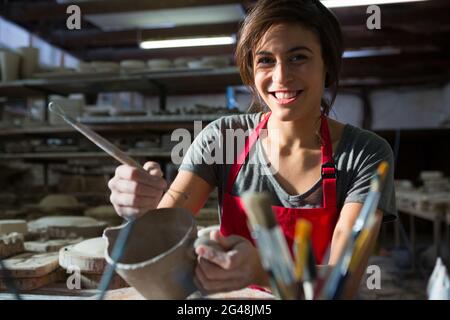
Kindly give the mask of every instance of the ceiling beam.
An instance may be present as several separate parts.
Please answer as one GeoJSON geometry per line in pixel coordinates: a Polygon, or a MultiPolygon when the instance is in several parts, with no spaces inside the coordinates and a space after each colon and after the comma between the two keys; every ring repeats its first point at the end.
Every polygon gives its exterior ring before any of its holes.
{"type": "MultiPolygon", "coordinates": [[[[393,25],[413,25],[417,23],[425,21],[430,22],[436,22],[448,24],[448,9],[450,9],[450,1],[444,0],[431,0],[429,1],[406,3],[400,3],[379,5],[381,13],[381,28],[393,25]]],[[[330,9],[335,13],[341,25],[366,25],[366,22],[369,16],[366,12],[368,6],[358,6],[356,7],[350,7],[334,8],[330,9]]]]}
{"type": "Polygon", "coordinates": [[[138,48],[107,48],[88,50],[72,51],[73,54],[87,61],[99,60],[118,61],[126,59],[139,59],[141,60],[159,58],[174,59],[178,57],[189,57],[193,58],[205,56],[222,55],[233,55],[235,50],[235,45],[221,45],[219,46],[197,47],[176,48],[168,49],[146,50],[138,48]]]}
{"type": "MultiPolygon", "coordinates": [[[[118,0],[100,1],[93,1],[77,3],[81,10],[81,13],[85,15],[92,14],[106,14],[154,10],[183,8],[186,7],[209,6],[231,4],[241,4],[246,1],[230,0],[168,0],[160,1],[138,0],[118,0]]],[[[33,3],[11,3],[3,5],[3,9],[0,9],[0,14],[20,23],[32,21],[55,19],[59,19],[67,15],[66,11],[69,4],[49,3],[35,3],[33,0],[33,3]]]]}
{"type": "MultiPolygon", "coordinates": [[[[93,1],[77,3],[83,15],[92,14],[105,14],[152,10],[171,9],[186,7],[206,6],[230,4],[240,4],[247,8],[252,1],[246,0],[168,0],[161,1],[133,0],[124,1],[122,0],[110,0],[107,2],[97,0],[93,1]]],[[[448,22],[448,10],[450,7],[450,1],[444,0],[433,0],[413,3],[403,3],[380,5],[382,20],[382,24],[399,23],[413,23],[424,19],[444,22],[448,22]]],[[[13,2],[4,4],[0,10],[0,14],[12,20],[20,23],[34,21],[54,19],[60,19],[67,15],[66,11],[68,4],[29,2],[31,3],[18,3],[13,2]]],[[[342,25],[365,25],[368,15],[366,12],[367,6],[332,8],[331,10],[335,13],[342,25]]]]}
{"type": "MultiPolygon", "coordinates": [[[[51,43],[69,50],[84,48],[115,47],[126,47],[137,46],[140,40],[166,38],[176,38],[221,35],[229,35],[237,33],[239,27],[239,23],[225,23],[225,24],[199,25],[180,27],[156,29],[132,30],[113,31],[105,32],[98,30],[69,31],[63,30],[54,31],[48,39],[51,43]]],[[[355,49],[365,47],[392,46],[400,47],[405,46],[422,46],[426,45],[443,46],[449,46],[450,30],[433,30],[424,29],[419,32],[412,32],[398,28],[384,28],[380,30],[368,30],[361,26],[344,26],[343,30],[344,44],[346,49],[355,49]]]]}
{"type": "Polygon", "coordinates": [[[238,23],[222,23],[220,24],[195,25],[179,27],[155,29],[133,30],[126,30],[103,32],[99,30],[76,30],[72,31],[62,30],[55,31],[48,37],[49,41],[67,49],[79,47],[91,47],[118,46],[127,46],[138,45],[141,40],[190,37],[224,35],[231,35],[237,32],[239,25],[238,23]]]}

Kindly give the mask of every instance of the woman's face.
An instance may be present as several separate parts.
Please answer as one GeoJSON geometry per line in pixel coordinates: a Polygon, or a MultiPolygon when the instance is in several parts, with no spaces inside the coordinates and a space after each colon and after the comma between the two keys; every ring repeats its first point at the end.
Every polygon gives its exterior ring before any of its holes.
{"type": "Polygon", "coordinates": [[[320,44],[316,35],[308,29],[298,24],[278,24],[271,27],[262,38],[253,54],[254,79],[256,88],[259,94],[277,118],[283,121],[290,121],[320,114],[320,102],[323,94],[326,71],[322,57],[320,44]]]}

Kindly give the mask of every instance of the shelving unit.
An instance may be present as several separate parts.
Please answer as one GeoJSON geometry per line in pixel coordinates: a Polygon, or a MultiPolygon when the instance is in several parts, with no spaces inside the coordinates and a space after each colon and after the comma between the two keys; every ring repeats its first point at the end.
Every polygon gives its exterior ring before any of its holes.
{"type": "MultiPolygon", "coordinates": [[[[81,159],[90,158],[110,158],[110,156],[104,152],[42,152],[40,153],[20,153],[0,154],[0,160],[13,160],[17,159],[30,160],[65,160],[71,158],[77,158],[81,159]]],[[[158,151],[154,151],[132,152],[127,152],[128,155],[132,157],[148,157],[162,159],[166,159],[170,158],[170,151],[158,151]]]]}
{"type": "Polygon", "coordinates": [[[33,79],[23,80],[6,83],[0,83],[0,97],[5,96],[11,97],[38,96],[48,94],[54,94],[67,95],[73,93],[89,93],[127,91],[137,91],[149,95],[167,95],[188,94],[203,93],[201,94],[224,92],[225,87],[231,85],[238,85],[242,84],[238,71],[236,67],[218,69],[188,69],[160,71],[157,72],[153,71],[129,73],[87,73],[83,74],[79,73],[71,73],[53,77],[50,73],[46,79],[33,79]]]}
{"type": "MultiPolygon", "coordinates": [[[[225,93],[228,86],[241,85],[241,80],[236,67],[216,69],[211,68],[197,69],[176,69],[156,71],[151,70],[131,72],[101,73],[82,73],[48,74],[44,78],[23,80],[6,83],[0,83],[0,101],[10,99],[22,99],[30,97],[45,98],[45,105],[49,102],[49,95],[54,94],[66,96],[73,93],[87,94],[91,95],[103,92],[110,92],[133,91],[149,96],[159,96],[159,110],[166,110],[167,95],[185,95],[198,94],[225,93]]],[[[119,138],[132,139],[140,138],[144,140],[146,136],[153,134],[167,134],[179,128],[194,131],[194,121],[201,121],[207,123],[218,118],[221,114],[181,114],[177,115],[119,116],[100,117],[92,116],[77,119],[102,135],[111,140],[119,138]]],[[[109,163],[114,166],[115,160],[105,153],[99,150],[89,149],[85,151],[59,151],[56,147],[54,151],[44,152],[6,152],[0,153],[0,162],[8,163],[18,161],[42,166],[44,181],[44,189],[48,186],[50,169],[52,165],[69,164],[67,165],[86,169],[95,167],[95,163],[102,164],[109,163]]],[[[68,125],[59,125],[55,126],[44,123],[20,127],[6,126],[0,129],[0,142],[18,142],[30,139],[73,139],[78,142],[85,138],[78,132],[68,125]]],[[[132,157],[141,162],[149,160],[157,161],[163,164],[170,163],[171,153],[168,149],[155,149],[126,152],[132,157]]],[[[45,119],[48,119],[48,113],[45,109],[45,119]]]]}

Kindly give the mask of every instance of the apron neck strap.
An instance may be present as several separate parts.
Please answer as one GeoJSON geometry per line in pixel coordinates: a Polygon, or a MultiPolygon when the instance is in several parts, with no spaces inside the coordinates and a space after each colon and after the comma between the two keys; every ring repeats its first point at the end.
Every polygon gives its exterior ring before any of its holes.
{"type": "MultiPolygon", "coordinates": [[[[239,172],[249,153],[259,136],[261,130],[265,128],[271,115],[270,111],[262,120],[245,142],[244,150],[238,155],[237,160],[231,167],[226,186],[226,192],[231,192],[233,186],[239,172]]],[[[320,133],[321,137],[322,169],[322,176],[324,179],[329,178],[335,178],[335,172],[334,163],[332,155],[332,146],[327,117],[323,114],[321,114],[321,122],[320,133]]]]}
{"type": "Polygon", "coordinates": [[[229,175],[228,176],[228,180],[226,186],[226,192],[231,193],[232,187],[233,186],[238,174],[248,155],[250,150],[253,146],[258,138],[261,130],[266,127],[266,126],[272,112],[269,112],[261,121],[245,142],[244,149],[238,156],[236,162],[232,164],[229,175]]]}
{"type": "Polygon", "coordinates": [[[327,118],[324,114],[321,114],[321,125],[320,129],[321,143],[322,161],[322,165],[329,163],[333,163],[332,150],[332,144],[327,118]]]}

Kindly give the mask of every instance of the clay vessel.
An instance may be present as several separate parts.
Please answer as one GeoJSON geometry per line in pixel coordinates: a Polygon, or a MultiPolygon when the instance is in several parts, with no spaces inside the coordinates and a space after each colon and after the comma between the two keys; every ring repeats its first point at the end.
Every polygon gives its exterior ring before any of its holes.
{"type": "MultiPolygon", "coordinates": [[[[182,208],[166,208],[153,210],[136,220],[122,256],[117,265],[116,271],[127,283],[135,288],[145,299],[184,299],[198,290],[193,282],[196,259],[193,245],[197,237],[197,227],[191,212],[182,208]]],[[[117,227],[107,228],[104,233],[108,243],[105,256],[108,263],[112,263],[111,255],[119,232],[127,224],[117,227]]]]}

